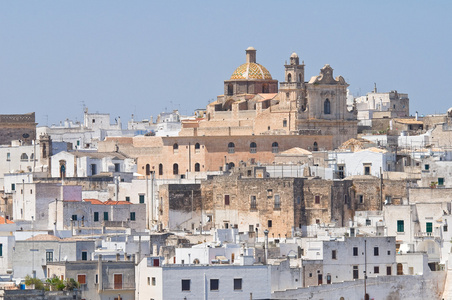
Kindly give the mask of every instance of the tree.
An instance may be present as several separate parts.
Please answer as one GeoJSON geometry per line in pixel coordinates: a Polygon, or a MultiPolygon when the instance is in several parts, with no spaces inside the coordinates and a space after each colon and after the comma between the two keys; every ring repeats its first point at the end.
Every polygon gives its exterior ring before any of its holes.
{"type": "Polygon", "coordinates": [[[72,278],[70,278],[66,280],[66,285],[65,289],[71,291],[75,289],[79,288],[79,286],[80,284],[72,278]]]}
{"type": "Polygon", "coordinates": [[[44,290],[45,288],[43,283],[40,279],[36,278],[33,278],[29,275],[28,274],[25,278],[25,284],[26,286],[30,286],[34,285],[34,289],[40,290],[44,290]]]}
{"type": "Polygon", "coordinates": [[[45,281],[49,284],[51,290],[56,291],[63,291],[66,286],[63,281],[59,278],[55,276],[51,278],[49,278],[45,281]]]}

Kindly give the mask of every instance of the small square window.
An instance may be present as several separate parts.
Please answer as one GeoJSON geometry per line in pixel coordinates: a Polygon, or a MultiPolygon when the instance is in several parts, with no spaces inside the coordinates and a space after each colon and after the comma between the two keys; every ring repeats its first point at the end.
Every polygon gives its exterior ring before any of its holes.
{"type": "Polygon", "coordinates": [[[130,202],[130,196],[126,196],[125,199],[127,202],[130,202]]]}
{"type": "Polygon", "coordinates": [[[210,290],[213,291],[218,291],[219,289],[219,279],[210,279],[210,290]]]}
{"type": "Polygon", "coordinates": [[[77,221],[77,215],[72,215],[71,219],[72,217],[72,221],[77,221]]]}
{"type": "Polygon", "coordinates": [[[429,170],[429,164],[425,164],[424,166],[424,170],[429,170]]]}
{"type": "Polygon", "coordinates": [[[182,291],[190,291],[190,280],[188,279],[182,279],[181,281],[182,287],[182,291]]]}
{"type": "Polygon", "coordinates": [[[242,278],[234,278],[234,290],[242,290],[242,278]]]}

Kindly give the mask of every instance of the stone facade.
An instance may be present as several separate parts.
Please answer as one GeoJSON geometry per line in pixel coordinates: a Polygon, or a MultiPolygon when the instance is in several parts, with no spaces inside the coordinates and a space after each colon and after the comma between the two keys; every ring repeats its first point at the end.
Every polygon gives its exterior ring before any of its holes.
{"type": "Polygon", "coordinates": [[[0,145],[10,145],[12,140],[20,140],[27,144],[31,144],[31,140],[32,141],[36,139],[36,127],[37,123],[35,123],[35,112],[26,114],[4,115],[0,115],[0,145]]]}

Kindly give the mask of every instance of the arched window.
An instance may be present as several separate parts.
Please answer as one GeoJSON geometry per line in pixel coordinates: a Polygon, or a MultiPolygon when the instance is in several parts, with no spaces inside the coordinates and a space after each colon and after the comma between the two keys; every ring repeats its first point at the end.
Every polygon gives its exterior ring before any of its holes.
{"type": "Polygon", "coordinates": [[[324,102],[324,114],[330,114],[331,112],[330,107],[330,103],[329,99],[326,99],[324,102]]]}
{"type": "Polygon", "coordinates": [[[397,266],[397,275],[403,275],[403,265],[400,263],[398,263],[397,266]]]}
{"type": "Polygon", "coordinates": [[[318,151],[318,143],[316,142],[314,142],[313,147],[313,151],[318,151]]]}
{"type": "Polygon", "coordinates": [[[235,144],[232,142],[231,141],[228,145],[228,153],[235,153],[235,144]]]}
{"type": "Polygon", "coordinates": [[[200,164],[199,163],[195,163],[194,168],[195,168],[195,172],[200,172],[200,164]]]}
{"type": "Polygon", "coordinates": [[[292,75],[290,74],[288,74],[287,79],[288,82],[290,83],[292,80],[292,75]]]}
{"type": "Polygon", "coordinates": [[[298,82],[301,82],[301,78],[302,78],[300,73],[298,76],[298,82]]]}
{"type": "Polygon", "coordinates": [[[26,153],[22,153],[20,159],[22,161],[28,161],[28,155],[26,153]]]}
{"type": "Polygon", "coordinates": [[[228,165],[229,170],[230,169],[233,169],[235,166],[236,165],[232,162],[231,161],[228,165]]]}
{"type": "Polygon", "coordinates": [[[179,174],[178,165],[176,162],[174,165],[173,163],[173,175],[178,175],[179,174]]]}
{"type": "Polygon", "coordinates": [[[160,176],[163,175],[163,166],[160,162],[159,167],[159,174],[160,176]]]}
{"type": "Polygon", "coordinates": [[[201,144],[197,143],[195,145],[195,153],[199,153],[200,151],[200,145],[201,144]]]}
{"type": "Polygon", "coordinates": [[[277,142],[273,142],[272,145],[272,153],[278,153],[279,151],[278,147],[279,147],[278,143],[277,142]]]}
{"type": "Polygon", "coordinates": [[[173,152],[174,154],[178,153],[178,148],[179,148],[177,143],[176,142],[173,146],[173,152]]]}
{"type": "Polygon", "coordinates": [[[227,95],[233,95],[233,86],[230,82],[230,84],[228,84],[227,91],[227,95]]]}
{"type": "Polygon", "coordinates": [[[30,156],[30,161],[33,161],[34,160],[34,156],[33,152],[30,156]]]}
{"type": "Polygon", "coordinates": [[[146,175],[150,175],[150,164],[146,164],[146,175]]]}
{"type": "Polygon", "coordinates": [[[257,144],[255,142],[251,142],[250,147],[250,153],[256,153],[257,151],[257,144]]]}

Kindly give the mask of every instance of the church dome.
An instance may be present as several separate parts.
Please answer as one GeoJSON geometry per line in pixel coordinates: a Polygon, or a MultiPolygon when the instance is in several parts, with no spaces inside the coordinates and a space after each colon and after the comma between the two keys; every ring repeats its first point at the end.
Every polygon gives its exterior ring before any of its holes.
{"type": "Polygon", "coordinates": [[[233,80],[248,80],[257,79],[272,80],[272,77],[269,71],[263,66],[257,63],[251,62],[252,63],[247,63],[243,64],[236,69],[233,73],[230,79],[233,80]]]}

